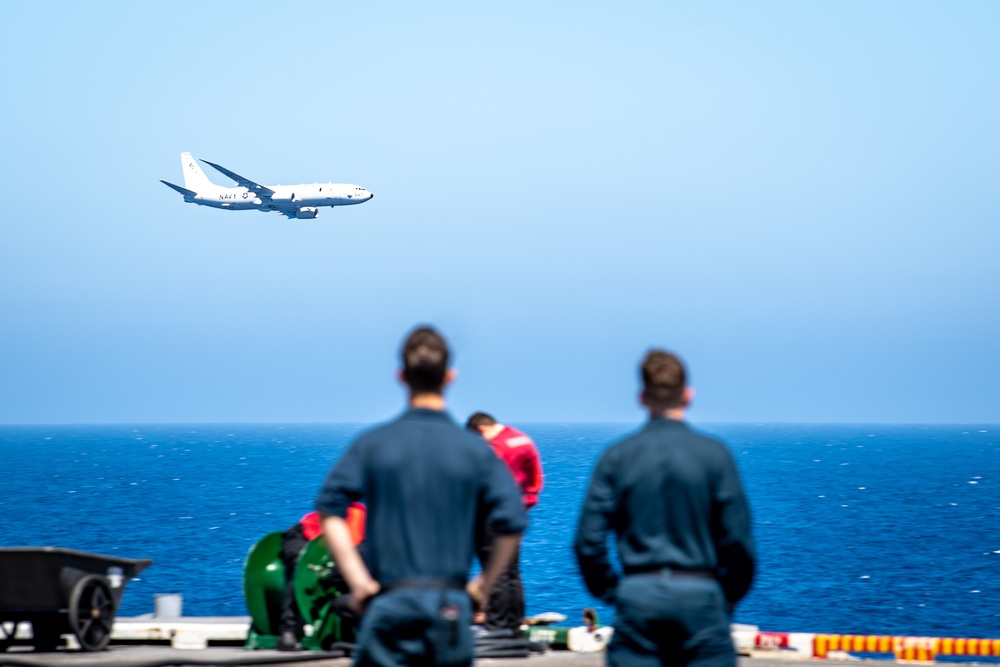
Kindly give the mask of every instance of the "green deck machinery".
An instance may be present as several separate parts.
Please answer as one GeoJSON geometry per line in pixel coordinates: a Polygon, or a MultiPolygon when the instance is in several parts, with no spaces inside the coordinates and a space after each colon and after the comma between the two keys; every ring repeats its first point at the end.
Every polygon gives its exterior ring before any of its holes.
{"type": "MultiPolygon", "coordinates": [[[[356,623],[339,615],[334,606],[335,599],[346,592],[339,589],[333,577],[335,566],[320,537],[307,543],[301,551],[294,573],[294,586],[295,600],[303,619],[305,635],[302,639],[303,648],[310,650],[329,650],[335,642],[354,642],[356,638],[356,623]]],[[[279,631],[283,594],[286,582],[286,569],[280,557],[282,542],[282,532],[274,532],[267,535],[251,548],[245,563],[243,580],[245,599],[252,621],[246,644],[247,649],[273,649],[276,645],[279,631]]]]}

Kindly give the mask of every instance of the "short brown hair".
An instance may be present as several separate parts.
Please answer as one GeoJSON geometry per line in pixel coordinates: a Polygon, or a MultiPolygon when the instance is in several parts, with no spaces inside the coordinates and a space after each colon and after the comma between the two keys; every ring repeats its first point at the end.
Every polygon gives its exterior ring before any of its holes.
{"type": "Polygon", "coordinates": [[[466,423],[466,429],[473,431],[478,432],[479,427],[496,425],[497,421],[490,415],[483,412],[477,412],[470,416],[466,423]]]}
{"type": "Polygon", "coordinates": [[[449,365],[449,349],[446,341],[436,330],[428,326],[420,326],[413,330],[404,341],[401,353],[403,379],[414,393],[440,393],[443,388],[445,376],[449,365]]]}
{"type": "Polygon", "coordinates": [[[640,367],[643,385],[643,394],[647,400],[654,403],[672,406],[680,404],[683,393],[687,385],[686,371],[683,363],[675,354],[658,349],[654,349],[647,353],[640,367]]]}

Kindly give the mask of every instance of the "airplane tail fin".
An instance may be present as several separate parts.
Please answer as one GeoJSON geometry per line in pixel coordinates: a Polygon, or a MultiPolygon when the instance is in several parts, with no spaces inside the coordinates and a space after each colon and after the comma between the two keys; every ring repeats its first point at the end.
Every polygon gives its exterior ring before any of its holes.
{"type": "Polygon", "coordinates": [[[199,192],[218,187],[210,181],[197,162],[189,152],[181,153],[181,158],[185,188],[190,191],[199,192]]]}
{"type": "Polygon", "coordinates": [[[197,194],[196,192],[176,185],[163,180],[159,181],[177,192],[183,195],[187,198],[194,198],[197,194]]]}

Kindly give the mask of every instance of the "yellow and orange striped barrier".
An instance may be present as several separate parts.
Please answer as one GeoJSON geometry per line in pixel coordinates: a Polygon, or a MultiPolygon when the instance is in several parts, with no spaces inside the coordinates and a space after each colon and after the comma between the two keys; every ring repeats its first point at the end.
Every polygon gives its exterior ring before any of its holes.
{"type": "Polygon", "coordinates": [[[937,655],[980,657],[1000,657],[1000,639],[949,638],[888,636],[816,634],[813,640],[813,658],[826,658],[831,651],[886,653],[893,653],[899,662],[933,662],[937,655]]]}

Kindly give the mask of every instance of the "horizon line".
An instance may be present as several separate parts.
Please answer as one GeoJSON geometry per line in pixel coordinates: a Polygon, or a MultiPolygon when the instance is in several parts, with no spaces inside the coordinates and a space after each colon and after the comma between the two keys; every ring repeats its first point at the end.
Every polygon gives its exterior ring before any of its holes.
{"type": "MultiPolygon", "coordinates": [[[[57,422],[0,422],[0,427],[31,426],[223,426],[234,426],[336,425],[371,426],[387,423],[391,418],[373,421],[159,421],[57,422]]],[[[755,420],[744,421],[709,420],[705,421],[685,419],[686,423],[721,425],[802,425],[819,426],[823,425],[892,426],[990,426],[1000,428],[1000,422],[942,421],[793,421],[786,420],[768,421],[755,420]]],[[[510,419],[504,423],[547,425],[632,425],[644,423],[647,419],[622,421],[616,420],[522,420],[510,419]]]]}

